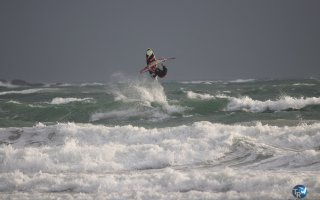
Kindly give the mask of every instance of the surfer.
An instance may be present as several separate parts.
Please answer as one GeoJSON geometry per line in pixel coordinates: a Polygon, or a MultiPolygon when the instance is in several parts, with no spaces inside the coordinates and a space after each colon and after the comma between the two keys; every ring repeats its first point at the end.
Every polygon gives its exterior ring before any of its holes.
{"type": "Polygon", "coordinates": [[[166,66],[161,63],[161,68],[156,65],[158,64],[151,64],[156,62],[156,58],[152,50],[153,49],[148,48],[147,50],[146,57],[147,65],[149,73],[152,76],[150,77],[156,78],[157,76],[161,78],[165,77],[167,74],[168,70],[166,66]]]}

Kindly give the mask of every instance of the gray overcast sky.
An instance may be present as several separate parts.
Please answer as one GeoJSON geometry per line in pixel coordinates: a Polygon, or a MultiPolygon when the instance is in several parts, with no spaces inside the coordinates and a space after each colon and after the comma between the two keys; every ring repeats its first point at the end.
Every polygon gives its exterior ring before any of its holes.
{"type": "Polygon", "coordinates": [[[272,0],[233,1],[197,0],[163,0],[159,1],[125,0],[100,1],[78,0],[0,0],[0,78],[7,79],[21,78],[30,81],[55,82],[82,82],[107,81],[113,73],[119,72],[132,76],[137,76],[140,69],[145,66],[145,50],[150,47],[158,57],[165,57],[174,56],[178,58],[168,64],[169,70],[166,80],[227,80],[241,78],[304,78],[320,76],[320,1],[272,0]]]}

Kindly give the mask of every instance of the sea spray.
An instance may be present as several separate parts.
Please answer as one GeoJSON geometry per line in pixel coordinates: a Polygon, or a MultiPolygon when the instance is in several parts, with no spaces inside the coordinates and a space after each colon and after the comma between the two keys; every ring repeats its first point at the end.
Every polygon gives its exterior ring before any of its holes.
{"type": "Polygon", "coordinates": [[[122,74],[120,83],[110,85],[111,87],[111,93],[113,96],[115,101],[118,101],[126,103],[131,103],[130,108],[114,110],[106,111],[102,111],[92,114],[90,120],[93,121],[114,117],[126,118],[131,117],[143,117],[148,120],[161,120],[170,117],[170,114],[179,113],[183,112],[187,108],[169,103],[169,102],[165,93],[164,88],[158,80],[153,80],[145,78],[139,79],[125,79],[126,81],[123,80],[124,78],[122,74]]]}

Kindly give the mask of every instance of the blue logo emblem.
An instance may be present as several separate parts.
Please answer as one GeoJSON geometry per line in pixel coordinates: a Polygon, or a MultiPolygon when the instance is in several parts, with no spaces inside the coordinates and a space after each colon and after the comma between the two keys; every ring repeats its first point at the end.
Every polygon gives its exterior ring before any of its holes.
{"type": "Polygon", "coordinates": [[[296,185],[292,190],[292,192],[293,196],[299,199],[301,199],[307,196],[307,187],[303,185],[296,185]]]}

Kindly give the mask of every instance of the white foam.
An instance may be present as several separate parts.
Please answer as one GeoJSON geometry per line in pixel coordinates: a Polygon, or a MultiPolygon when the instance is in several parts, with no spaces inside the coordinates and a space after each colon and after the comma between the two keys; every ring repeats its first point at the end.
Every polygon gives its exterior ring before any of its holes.
{"type": "Polygon", "coordinates": [[[229,101],[230,101],[227,106],[227,110],[230,111],[242,110],[250,112],[262,112],[267,110],[278,111],[289,109],[300,109],[307,106],[312,105],[319,105],[320,103],[320,97],[306,97],[296,98],[288,96],[284,96],[280,98],[277,100],[270,100],[264,101],[254,100],[251,98],[247,96],[239,98],[232,97],[228,97],[229,101]]]}
{"type": "Polygon", "coordinates": [[[149,106],[151,102],[163,103],[167,103],[167,98],[165,94],[164,89],[160,83],[156,80],[150,80],[143,78],[145,79],[137,80],[128,80],[128,82],[122,86],[114,85],[111,92],[112,92],[116,101],[121,101],[130,102],[137,101],[149,106]]]}
{"type": "Polygon", "coordinates": [[[292,85],[297,86],[314,86],[317,84],[305,83],[295,83],[292,85]]]}
{"type": "MultiPolygon", "coordinates": [[[[215,95],[213,95],[205,93],[202,94],[191,91],[187,91],[184,93],[187,93],[187,98],[192,99],[206,100],[210,100],[218,98],[229,98],[229,96],[227,96],[224,94],[219,93],[215,95]]],[[[224,91],[225,93],[229,93],[229,91],[224,91]]]]}
{"type": "MultiPolygon", "coordinates": [[[[108,127],[99,125],[66,123],[48,126],[39,123],[33,127],[17,128],[0,128],[0,139],[3,143],[0,147],[0,191],[6,192],[2,196],[8,193],[18,198],[34,199],[34,197],[44,198],[50,194],[51,198],[70,193],[84,193],[83,199],[96,199],[99,194],[101,198],[120,199],[136,198],[141,199],[175,199],[179,198],[198,199],[214,198],[221,199],[239,199],[239,197],[247,199],[291,199],[291,188],[297,184],[306,184],[310,190],[315,191],[319,184],[320,153],[317,149],[320,142],[320,123],[287,127],[270,126],[259,123],[251,126],[214,124],[207,122],[198,122],[191,125],[154,129],[131,126],[122,126],[108,127]]],[[[317,194],[310,193],[309,199],[317,194]]]]}
{"type": "Polygon", "coordinates": [[[252,82],[256,80],[254,79],[235,79],[237,80],[228,81],[231,83],[241,83],[252,82]]]}
{"type": "Polygon", "coordinates": [[[90,121],[96,121],[102,119],[117,117],[118,118],[126,118],[136,116],[138,116],[142,113],[137,113],[137,110],[135,109],[129,109],[125,110],[116,110],[108,112],[98,112],[91,115],[91,117],[90,121]]]}
{"type": "MultiPolygon", "coordinates": [[[[18,129],[14,128],[1,128],[0,141],[11,143],[11,145],[1,145],[0,154],[6,161],[0,168],[1,172],[15,170],[51,172],[64,171],[93,171],[98,172],[120,170],[126,170],[150,168],[161,168],[165,166],[194,164],[199,162],[216,164],[220,162],[224,155],[234,147],[239,148],[232,156],[241,156],[241,152],[250,153],[254,156],[269,155],[277,155],[282,156],[282,152],[287,152],[288,157],[282,161],[287,162],[293,162],[297,165],[302,165],[307,167],[306,162],[320,161],[320,154],[313,149],[318,148],[320,141],[320,124],[304,125],[293,127],[280,127],[257,124],[253,126],[231,125],[214,124],[207,122],[197,122],[190,126],[181,126],[169,128],[153,129],[146,129],[141,127],[125,126],[108,127],[97,125],[67,123],[69,124],[59,124],[51,126],[39,125],[29,128],[18,129]],[[310,159],[296,160],[294,155],[298,155],[297,151],[307,151],[303,154],[310,159]]],[[[248,157],[247,162],[256,159],[255,157],[248,157]]],[[[267,166],[271,168],[278,165],[267,166]]]]}
{"type": "Polygon", "coordinates": [[[98,112],[91,115],[90,120],[91,121],[97,121],[103,119],[113,119],[115,118],[119,120],[127,119],[133,117],[138,117],[145,120],[151,121],[158,120],[162,120],[170,117],[169,115],[163,112],[157,108],[147,109],[140,108],[138,107],[134,107],[136,108],[132,108],[123,110],[115,110],[103,112],[98,112]]]}
{"type": "Polygon", "coordinates": [[[23,104],[21,102],[13,100],[11,100],[6,103],[19,104],[23,104]]]}
{"type": "MultiPolygon", "coordinates": [[[[29,175],[18,171],[8,174],[4,174],[2,180],[9,185],[1,185],[2,191],[10,191],[9,195],[5,193],[1,196],[17,199],[55,199],[59,196],[62,199],[140,199],[144,200],[163,199],[246,199],[292,199],[291,190],[296,183],[304,182],[311,191],[316,191],[318,184],[311,179],[307,179],[302,175],[309,176],[320,177],[309,172],[302,174],[291,174],[286,172],[278,173],[258,171],[259,172],[245,170],[241,171],[234,170],[230,168],[215,171],[205,170],[198,171],[194,170],[183,171],[167,169],[156,172],[149,173],[109,174],[59,174],[37,173],[33,175],[29,175]],[[18,192],[11,193],[14,186],[18,192]]],[[[317,193],[309,192],[308,199],[316,199],[317,193]]]]}
{"type": "Polygon", "coordinates": [[[209,85],[220,81],[181,81],[178,83],[187,84],[209,84],[209,85]]]}
{"type": "Polygon", "coordinates": [[[59,97],[55,97],[55,99],[54,97],[50,103],[51,104],[56,104],[54,105],[63,104],[67,104],[73,102],[91,102],[95,99],[91,98],[74,98],[70,97],[66,98],[59,97]]]}
{"type": "Polygon", "coordinates": [[[84,83],[80,84],[81,87],[90,86],[102,86],[105,84],[97,82],[92,82],[94,83],[84,83]]]}
{"type": "Polygon", "coordinates": [[[34,104],[28,104],[29,107],[34,108],[45,108],[45,106],[44,105],[34,104]]]}
{"type": "Polygon", "coordinates": [[[215,96],[213,96],[209,94],[202,94],[191,91],[187,91],[186,94],[187,92],[187,98],[192,99],[208,100],[215,99],[215,96]]]}
{"type": "Polygon", "coordinates": [[[19,86],[18,85],[14,85],[9,82],[4,82],[0,81],[0,87],[11,88],[18,88],[19,86]]]}
{"type": "Polygon", "coordinates": [[[30,89],[22,90],[18,90],[8,91],[0,92],[0,95],[15,94],[27,94],[36,93],[41,91],[45,89],[39,88],[35,88],[37,89],[30,89]]]}
{"type": "Polygon", "coordinates": [[[76,84],[68,83],[54,83],[56,84],[52,84],[49,86],[54,86],[65,87],[76,86],[76,84]]]}
{"type": "MultiPolygon", "coordinates": [[[[9,191],[10,196],[5,193],[1,195],[5,197],[21,199],[43,199],[47,198],[51,199],[59,197],[62,199],[140,199],[144,200],[165,199],[233,199],[293,199],[291,190],[297,183],[301,183],[307,184],[309,191],[317,191],[318,182],[311,179],[306,179],[305,176],[317,178],[320,177],[309,172],[301,174],[294,174],[285,172],[279,173],[259,171],[250,171],[246,170],[240,171],[234,170],[230,168],[225,169],[211,170],[181,170],[165,169],[160,171],[145,173],[141,172],[118,174],[60,174],[38,173],[30,175],[17,171],[3,175],[2,180],[9,185],[2,184],[1,191],[9,191]],[[11,193],[14,186],[18,192],[11,193]]],[[[316,199],[318,192],[309,192],[308,199],[316,199]]]]}

